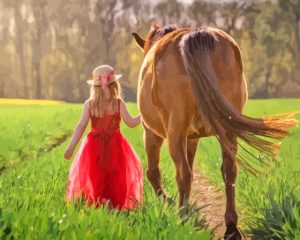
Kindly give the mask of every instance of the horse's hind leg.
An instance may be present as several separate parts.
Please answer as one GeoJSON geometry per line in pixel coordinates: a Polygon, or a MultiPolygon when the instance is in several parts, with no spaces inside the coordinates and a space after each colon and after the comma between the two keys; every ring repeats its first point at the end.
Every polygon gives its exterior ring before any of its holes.
{"type": "MultiPolygon", "coordinates": [[[[237,176],[237,167],[236,162],[235,162],[231,159],[226,151],[222,148],[223,160],[222,167],[221,165],[221,170],[224,182],[225,182],[226,196],[226,204],[225,221],[227,228],[224,238],[226,239],[230,236],[232,236],[228,239],[241,239],[241,235],[237,229],[237,225],[238,217],[235,205],[235,184],[237,176]]],[[[234,134],[227,133],[231,141],[235,144],[237,150],[237,138],[234,134]]]]}
{"type": "Polygon", "coordinates": [[[187,144],[187,157],[188,161],[191,171],[193,171],[193,165],[196,152],[199,140],[198,138],[194,139],[188,139],[187,144]]]}
{"type": "Polygon", "coordinates": [[[155,191],[155,192],[158,196],[162,196],[165,198],[166,196],[163,190],[162,191],[161,180],[161,176],[159,166],[160,151],[163,141],[163,139],[156,135],[149,129],[144,125],[144,140],[146,151],[148,162],[147,177],[155,191]]]}
{"type": "Polygon", "coordinates": [[[187,140],[185,136],[183,135],[174,135],[172,134],[168,136],[168,142],[170,154],[174,162],[176,169],[176,179],[180,197],[179,201],[179,205],[180,207],[187,204],[188,202],[189,197],[191,189],[192,177],[192,173],[187,157],[187,140]]]}

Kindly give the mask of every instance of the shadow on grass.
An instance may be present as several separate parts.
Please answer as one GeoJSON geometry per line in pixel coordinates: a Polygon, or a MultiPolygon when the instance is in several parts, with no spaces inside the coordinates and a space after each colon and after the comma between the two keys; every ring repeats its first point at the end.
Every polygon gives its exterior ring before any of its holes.
{"type": "Polygon", "coordinates": [[[283,184],[279,193],[280,194],[276,194],[271,188],[269,193],[265,199],[264,198],[263,206],[258,208],[257,211],[261,214],[253,213],[251,216],[251,211],[249,214],[249,219],[247,222],[248,228],[250,232],[253,236],[252,239],[300,239],[300,203],[299,198],[297,198],[295,190],[289,191],[287,189],[283,184]]]}

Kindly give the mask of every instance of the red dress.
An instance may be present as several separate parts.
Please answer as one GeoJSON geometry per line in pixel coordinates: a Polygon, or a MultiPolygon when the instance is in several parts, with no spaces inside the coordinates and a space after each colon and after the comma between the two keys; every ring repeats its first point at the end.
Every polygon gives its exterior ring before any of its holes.
{"type": "MultiPolygon", "coordinates": [[[[136,203],[141,202],[142,198],[143,182],[143,173],[141,163],[137,155],[134,150],[120,131],[120,114],[118,112],[112,115],[106,115],[102,117],[97,117],[91,116],[91,130],[83,140],[77,152],[70,168],[66,193],[66,201],[72,201],[82,196],[87,204],[94,204],[98,206],[105,203],[109,200],[114,208],[121,209],[130,209],[136,206],[136,203]]],[[[120,106],[120,100],[118,100],[118,106],[120,106]]]]}

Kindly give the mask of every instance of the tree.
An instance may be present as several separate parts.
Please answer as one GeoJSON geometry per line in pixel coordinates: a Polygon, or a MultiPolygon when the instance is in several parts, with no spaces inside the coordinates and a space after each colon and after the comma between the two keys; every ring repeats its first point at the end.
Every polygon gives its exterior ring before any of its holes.
{"type": "Polygon", "coordinates": [[[218,15],[219,11],[217,10],[222,6],[218,4],[213,2],[203,1],[194,1],[190,6],[188,9],[189,15],[192,20],[194,20],[194,24],[196,27],[200,27],[201,25],[205,25],[216,26],[217,24],[218,15]]]}
{"type": "Polygon", "coordinates": [[[88,95],[88,89],[85,81],[89,78],[94,67],[100,64],[109,64],[115,67],[116,71],[124,74],[121,84],[126,91],[124,96],[134,101],[139,70],[143,60],[143,55],[131,36],[131,32],[137,32],[143,36],[146,36],[154,20],[163,25],[176,24],[180,27],[199,27],[204,24],[220,28],[227,32],[237,41],[241,48],[245,72],[249,84],[250,96],[255,97],[262,97],[299,96],[300,82],[300,5],[300,0],[256,1],[252,0],[228,1],[221,3],[217,1],[204,1],[196,0],[189,5],[177,0],[138,1],[132,0],[70,0],[66,1],[54,0],[1,0],[0,5],[0,78],[0,97],[27,97],[63,99],[70,101],[83,101],[88,95]]]}
{"type": "Polygon", "coordinates": [[[181,26],[183,18],[182,18],[184,10],[185,10],[183,4],[176,0],[171,0],[169,1],[162,1],[155,5],[153,11],[157,20],[161,20],[158,22],[162,25],[173,25],[173,24],[181,26]]]}
{"type": "Polygon", "coordinates": [[[41,0],[37,1],[31,0],[31,7],[34,20],[34,26],[31,30],[31,37],[32,59],[32,78],[35,83],[35,97],[38,99],[45,98],[42,94],[42,78],[40,70],[41,66],[41,60],[44,55],[47,48],[46,46],[50,46],[46,42],[45,35],[48,29],[48,22],[46,17],[45,8],[47,3],[46,0],[41,0]]]}
{"type": "MultiPolygon", "coordinates": [[[[26,13],[27,9],[27,5],[26,4],[22,4],[17,0],[3,0],[2,3],[4,7],[4,8],[13,10],[13,17],[15,24],[15,31],[14,29],[15,34],[14,38],[13,38],[17,56],[18,56],[20,71],[20,75],[21,81],[23,86],[22,88],[23,90],[19,92],[20,97],[28,98],[29,97],[28,86],[27,78],[26,63],[24,52],[25,38],[26,31],[28,30],[28,25],[26,13]],[[21,14],[22,9],[23,10],[23,14],[21,14]]],[[[1,10],[4,11],[4,9],[1,10]]]]}
{"type": "Polygon", "coordinates": [[[282,9],[284,11],[288,14],[284,15],[289,19],[288,22],[293,26],[294,32],[295,42],[298,58],[300,54],[300,0],[278,0],[278,3],[279,5],[282,9]]]}
{"type": "Polygon", "coordinates": [[[277,93],[282,85],[284,85],[291,76],[293,69],[292,53],[288,33],[290,30],[288,23],[281,21],[282,13],[277,5],[269,1],[258,3],[255,6],[255,10],[251,16],[247,16],[247,20],[244,24],[243,31],[248,31],[250,36],[247,40],[251,44],[243,51],[249,51],[248,56],[248,60],[246,64],[251,64],[251,68],[249,68],[247,73],[250,87],[250,96],[255,97],[261,97],[265,98],[278,96],[277,93]]]}

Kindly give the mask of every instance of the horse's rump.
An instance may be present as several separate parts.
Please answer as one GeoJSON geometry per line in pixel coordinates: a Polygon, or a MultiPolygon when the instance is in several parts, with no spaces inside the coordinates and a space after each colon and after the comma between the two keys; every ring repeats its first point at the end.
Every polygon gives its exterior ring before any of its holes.
{"type": "MultiPolygon", "coordinates": [[[[211,55],[215,48],[216,40],[214,32],[206,28],[201,28],[186,34],[182,37],[180,44],[180,48],[185,68],[202,117],[206,125],[210,125],[214,133],[222,146],[233,160],[238,162],[244,168],[254,174],[258,171],[255,160],[261,161],[261,159],[242,147],[240,152],[235,158],[236,147],[230,140],[227,133],[233,134],[237,136],[252,147],[264,153],[273,157],[277,154],[280,148],[279,144],[271,140],[274,139],[281,139],[288,134],[288,129],[298,123],[291,115],[286,115],[257,119],[245,116],[235,109],[225,97],[218,85],[219,80],[215,71],[222,71],[222,69],[215,69],[212,64],[211,55]]],[[[235,54],[241,56],[238,48],[236,45],[235,54]]]]}

